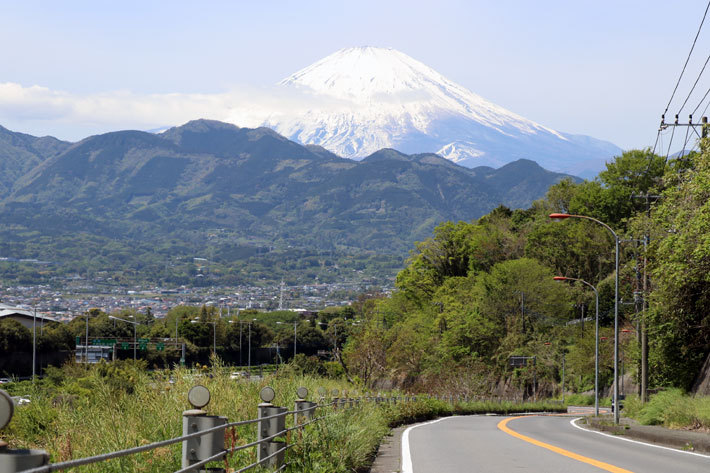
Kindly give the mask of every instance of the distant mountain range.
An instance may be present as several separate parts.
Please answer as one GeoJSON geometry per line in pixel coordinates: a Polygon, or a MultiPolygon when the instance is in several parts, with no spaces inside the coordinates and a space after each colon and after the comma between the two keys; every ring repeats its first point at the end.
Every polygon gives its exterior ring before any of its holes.
{"type": "Polygon", "coordinates": [[[216,121],[196,120],[158,134],[136,131],[119,131],[90,137],[73,144],[47,137],[37,138],[0,128],[0,168],[4,170],[0,206],[0,256],[34,257],[49,260],[92,257],[111,265],[105,242],[92,249],[84,240],[91,234],[106,241],[139,242],[157,247],[168,241],[175,247],[218,248],[222,245],[313,248],[351,252],[365,251],[405,256],[414,242],[430,237],[433,227],[444,220],[474,220],[501,204],[514,208],[526,207],[566,175],[547,171],[531,160],[519,160],[497,169],[487,167],[465,168],[434,154],[406,154],[390,149],[382,149],[359,161],[344,159],[320,147],[300,145],[267,128],[247,129],[216,121]]]}
{"type": "MultiPolygon", "coordinates": [[[[563,133],[541,125],[505,109],[477,95],[403,53],[389,48],[359,47],[343,49],[297,72],[281,81],[278,86],[287,94],[293,93],[302,97],[306,107],[283,106],[267,112],[262,124],[299,143],[320,145],[343,157],[361,159],[382,148],[394,148],[405,153],[434,152],[465,167],[489,166],[496,167],[521,159],[534,160],[546,169],[591,178],[604,168],[604,163],[622,152],[614,144],[587,136],[563,133]]],[[[238,111],[229,121],[239,126],[244,114],[238,111]]]]}

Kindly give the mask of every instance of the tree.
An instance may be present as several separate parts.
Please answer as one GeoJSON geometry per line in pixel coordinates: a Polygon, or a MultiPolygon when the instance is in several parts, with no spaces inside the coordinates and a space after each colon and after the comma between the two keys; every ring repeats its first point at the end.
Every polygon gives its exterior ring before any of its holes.
{"type": "Polygon", "coordinates": [[[25,327],[18,321],[10,319],[0,320],[0,354],[8,355],[14,352],[27,352],[32,350],[32,334],[30,330],[25,327]]]}
{"type": "Polygon", "coordinates": [[[653,215],[657,238],[652,241],[650,260],[652,281],[655,287],[649,317],[651,335],[650,342],[661,355],[652,357],[657,362],[650,371],[659,384],[676,386],[689,389],[703,361],[710,352],[710,314],[707,309],[710,305],[710,212],[710,143],[704,139],[701,144],[701,154],[695,156],[689,170],[679,175],[675,173],[676,166],[671,166],[665,180],[673,184],[665,192],[653,215]]]}

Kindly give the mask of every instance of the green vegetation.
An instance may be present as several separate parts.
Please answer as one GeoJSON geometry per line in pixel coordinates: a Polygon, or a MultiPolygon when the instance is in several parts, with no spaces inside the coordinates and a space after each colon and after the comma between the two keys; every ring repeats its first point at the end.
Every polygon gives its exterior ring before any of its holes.
{"type": "MultiPolygon", "coordinates": [[[[180,362],[181,345],[172,343],[177,332],[178,338],[186,343],[186,365],[207,364],[215,343],[218,356],[226,362],[235,365],[240,362],[246,365],[251,345],[253,366],[265,363],[288,361],[293,357],[294,322],[297,326],[299,359],[297,364],[303,372],[314,374],[334,373],[343,370],[334,364],[325,363],[314,355],[323,350],[332,357],[334,348],[340,348],[357,327],[345,319],[354,317],[354,310],[349,307],[327,309],[306,320],[297,312],[285,311],[261,312],[254,310],[242,310],[239,316],[221,317],[217,307],[176,306],[163,318],[154,318],[150,311],[123,310],[111,314],[119,318],[138,321],[136,338],[162,341],[162,347],[152,344],[139,349],[139,356],[150,368],[164,368],[180,362]],[[268,360],[256,357],[259,348],[273,348],[268,360]]],[[[98,309],[90,309],[81,317],[77,317],[68,324],[51,324],[37,331],[37,352],[40,357],[63,351],[67,353],[75,349],[77,337],[84,341],[87,321],[90,341],[98,339],[132,341],[134,336],[133,325],[110,319],[108,314],[98,309]]],[[[0,375],[30,375],[31,362],[19,367],[12,363],[12,354],[26,353],[31,348],[32,331],[14,320],[2,320],[0,324],[0,375]]],[[[118,343],[116,355],[120,359],[133,358],[133,348],[118,343]]]]}
{"type": "MultiPolygon", "coordinates": [[[[185,395],[191,386],[203,383],[211,392],[211,402],[207,409],[210,414],[227,416],[231,421],[255,418],[259,389],[268,383],[276,392],[275,405],[291,407],[297,386],[307,386],[313,397],[319,387],[352,391],[353,386],[336,379],[295,376],[289,370],[258,383],[230,379],[228,369],[215,359],[211,369],[196,371],[181,369],[146,373],[144,363],[135,364],[131,361],[103,364],[90,368],[73,365],[51,370],[48,377],[34,384],[27,382],[9,384],[11,392],[29,397],[31,402],[18,408],[11,424],[1,435],[13,448],[34,447],[49,450],[53,462],[89,456],[148,443],[181,435],[181,412],[188,408],[185,395]]],[[[289,454],[291,465],[288,471],[303,471],[328,473],[362,471],[369,465],[380,441],[392,426],[444,415],[483,413],[508,413],[526,411],[558,411],[565,408],[559,404],[530,403],[522,404],[490,402],[486,403],[450,403],[421,397],[416,402],[378,405],[362,401],[359,408],[338,411],[307,427],[302,435],[290,435],[289,440],[297,445],[289,454]]],[[[81,468],[81,472],[161,472],[179,469],[180,443],[149,452],[81,468]]],[[[236,445],[245,444],[256,439],[255,425],[237,427],[233,439],[236,445]]],[[[229,467],[243,466],[254,461],[253,448],[230,455],[228,462],[229,467]]]]}
{"type": "Polygon", "coordinates": [[[650,387],[678,387],[689,390],[710,350],[710,320],[706,309],[710,301],[710,153],[705,142],[701,152],[668,162],[646,150],[631,150],[616,158],[596,180],[577,183],[567,180],[551,186],[545,197],[526,210],[511,210],[502,206],[474,222],[448,222],[437,226],[432,237],[417,244],[404,269],[397,275],[397,291],[390,297],[370,300],[359,306],[358,318],[365,320],[359,332],[351,338],[343,354],[352,374],[369,385],[383,378],[396,380],[397,385],[417,390],[453,390],[467,394],[521,396],[557,394],[561,383],[562,357],[566,358],[565,386],[574,393],[593,390],[594,356],[593,323],[582,323],[579,318],[594,316],[594,294],[587,287],[553,282],[553,274],[583,279],[597,287],[600,295],[600,385],[603,391],[610,388],[612,372],[614,277],[613,239],[604,227],[579,218],[553,224],[547,215],[558,212],[583,215],[599,219],[614,228],[624,241],[621,250],[620,287],[621,363],[637,380],[639,375],[639,327],[647,329],[650,351],[650,387]],[[641,311],[642,305],[627,303],[643,292],[644,257],[648,259],[651,279],[648,311],[641,311]],[[535,357],[536,365],[512,366],[509,362],[512,356],[535,357]],[[634,197],[646,193],[663,195],[647,212],[645,200],[634,197]],[[647,233],[651,238],[646,252],[642,242],[647,233]]]}
{"type": "Polygon", "coordinates": [[[403,256],[414,241],[427,237],[437,221],[478,218],[500,202],[525,206],[566,175],[546,171],[532,161],[521,160],[498,169],[467,169],[433,154],[409,155],[384,149],[359,162],[343,159],[317,148],[300,146],[265,128],[253,130],[213,121],[197,120],[159,135],[134,131],[124,131],[93,136],[74,145],[59,143],[38,150],[30,136],[0,130],[0,180],[0,186],[7,190],[0,198],[0,257],[40,259],[52,265],[0,261],[0,281],[9,284],[56,284],[55,277],[89,277],[108,285],[140,283],[202,286],[274,283],[355,282],[386,284],[401,266],[403,256]],[[195,264],[193,258],[205,258],[210,264],[195,264]]]}
{"type": "Polygon", "coordinates": [[[680,429],[696,429],[706,431],[710,428],[710,397],[693,397],[686,394],[680,389],[675,388],[660,392],[652,396],[647,404],[641,403],[638,397],[627,398],[624,405],[624,414],[637,420],[643,425],[661,425],[669,428],[680,429]]]}

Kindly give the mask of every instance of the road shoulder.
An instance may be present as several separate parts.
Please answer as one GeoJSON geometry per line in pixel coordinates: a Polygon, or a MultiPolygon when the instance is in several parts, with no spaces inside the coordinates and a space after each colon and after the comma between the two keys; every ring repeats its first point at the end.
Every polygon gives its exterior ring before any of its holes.
{"type": "Polygon", "coordinates": [[[404,431],[410,425],[405,425],[392,429],[388,436],[384,438],[379,448],[374,462],[369,473],[397,473],[401,471],[401,445],[402,435],[404,431]]]}
{"type": "Polygon", "coordinates": [[[614,425],[611,419],[587,417],[580,420],[580,426],[587,428],[653,444],[689,451],[706,454],[710,454],[710,435],[707,433],[683,430],[670,429],[660,426],[653,426],[641,425],[630,419],[622,418],[619,425],[614,425]]]}

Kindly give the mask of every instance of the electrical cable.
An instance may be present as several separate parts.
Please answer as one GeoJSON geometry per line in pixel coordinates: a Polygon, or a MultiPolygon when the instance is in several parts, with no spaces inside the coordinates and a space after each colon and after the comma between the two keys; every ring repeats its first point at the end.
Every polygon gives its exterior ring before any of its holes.
{"type": "Polygon", "coordinates": [[[708,12],[710,8],[710,1],[709,1],[704,13],[703,17],[693,42],[687,58],[683,67],[672,94],[666,107],[663,114],[664,116],[668,110],[676,92],[683,76],[693,51],[702,28],[708,12]]]}
{"type": "Polygon", "coordinates": [[[673,127],[670,139],[668,145],[668,149],[665,158],[664,163],[664,167],[668,160],[668,158],[670,154],[670,150],[672,145],[674,134],[676,127],[673,127]]]}
{"type": "Polygon", "coordinates": [[[682,148],[681,153],[679,157],[681,158],[686,155],[685,154],[688,141],[688,137],[689,133],[691,127],[686,127],[686,133],[683,147],[682,148]]]}
{"type": "MultiPolygon", "coordinates": [[[[703,103],[707,97],[710,93],[710,87],[706,92],[703,97],[695,108],[691,114],[691,115],[695,116],[695,113],[703,103]]],[[[703,112],[702,116],[704,116],[704,113],[706,112],[703,112]]],[[[707,110],[707,105],[706,108],[707,110]]]]}
{"type": "Polygon", "coordinates": [[[656,138],[653,148],[652,153],[652,155],[655,154],[656,149],[661,135],[661,128],[659,127],[656,138]]]}
{"type": "Polygon", "coordinates": [[[703,73],[706,67],[710,61],[710,55],[709,55],[706,60],[692,87],[683,103],[678,111],[678,114],[680,114],[687,103],[689,99],[697,85],[702,76],[703,73]]]}

